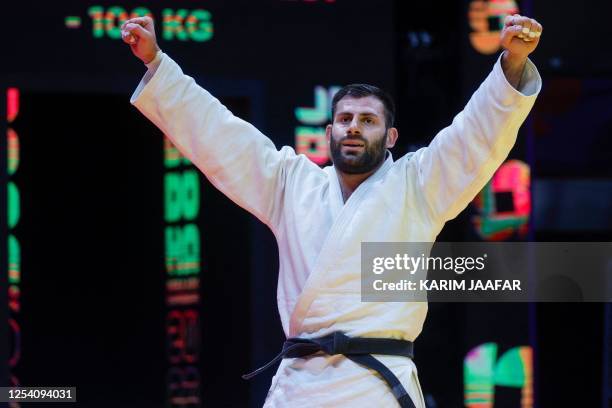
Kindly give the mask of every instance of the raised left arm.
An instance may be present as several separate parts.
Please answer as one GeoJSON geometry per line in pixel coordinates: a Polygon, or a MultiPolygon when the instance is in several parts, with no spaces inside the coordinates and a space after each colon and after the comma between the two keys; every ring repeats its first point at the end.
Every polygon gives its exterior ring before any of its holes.
{"type": "Polygon", "coordinates": [[[501,44],[504,50],[501,60],[502,69],[508,81],[514,88],[518,90],[520,86],[520,82],[528,57],[538,46],[542,31],[542,26],[534,19],[517,15],[512,16],[507,16],[504,22],[504,27],[501,34],[501,44]]]}
{"type": "Polygon", "coordinates": [[[427,205],[432,221],[440,225],[453,218],[462,211],[491,178],[506,158],[513,146],[519,129],[532,107],[541,87],[541,80],[535,67],[528,59],[528,55],[536,48],[540,38],[541,26],[534,20],[516,15],[507,17],[501,36],[504,51],[491,73],[471,98],[463,110],[454,119],[452,124],[440,131],[428,146],[416,152],[411,161],[417,166],[419,188],[427,205]]]}

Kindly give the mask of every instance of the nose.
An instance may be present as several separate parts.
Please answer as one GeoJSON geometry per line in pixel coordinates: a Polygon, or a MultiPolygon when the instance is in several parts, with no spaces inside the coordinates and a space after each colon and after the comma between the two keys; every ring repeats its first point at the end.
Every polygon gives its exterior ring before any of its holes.
{"type": "Polygon", "coordinates": [[[347,134],[352,135],[360,135],[361,132],[360,131],[358,118],[356,117],[354,117],[351,121],[347,130],[347,134]]]}

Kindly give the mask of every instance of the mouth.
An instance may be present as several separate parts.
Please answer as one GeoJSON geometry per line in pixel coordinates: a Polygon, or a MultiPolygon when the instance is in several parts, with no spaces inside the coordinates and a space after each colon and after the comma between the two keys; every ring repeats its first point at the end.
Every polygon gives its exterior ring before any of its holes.
{"type": "Polygon", "coordinates": [[[345,141],[340,144],[344,147],[351,148],[360,148],[364,147],[364,143],[363,142],[355,141],[345,141]]]}

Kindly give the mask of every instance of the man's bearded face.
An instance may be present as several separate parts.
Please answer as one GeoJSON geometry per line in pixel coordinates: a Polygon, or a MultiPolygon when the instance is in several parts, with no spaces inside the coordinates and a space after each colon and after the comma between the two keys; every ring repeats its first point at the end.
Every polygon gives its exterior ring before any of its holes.
{"type": "Polygon", "coordinates": [[[361,174],[373,171],[384,161],[386,152],[387,136],[384,113],[384,107],[381,101],[375,97],[369,96],[360,98],[344,97],[338,102],[330,136],[330,150],[333,163],[338,170],[348,174],[361,174]]]}

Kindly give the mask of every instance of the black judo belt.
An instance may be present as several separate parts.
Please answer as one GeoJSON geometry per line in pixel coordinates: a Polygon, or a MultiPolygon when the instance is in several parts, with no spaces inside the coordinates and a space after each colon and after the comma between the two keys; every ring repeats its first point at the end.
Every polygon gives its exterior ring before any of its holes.
{"type": "Polygon", "coordinates": [[[265,365],[250,373],[242,376],[243,379],[248,380],[269,368],[281,358],[301,358],[322,351],[329,355],[342,354],[354,362],[378,372],[387,383],[401,408],[416,408],[407,392],[397,377],[381,362],[372,356],[372,354],[403,356],[413,359],[413,343],[409,341],[384,338],[351,338],[340,332],[335,332],[326,336],[312,339],[290,338],[284,342],[282,351],[272,360],[265,365]]]}

